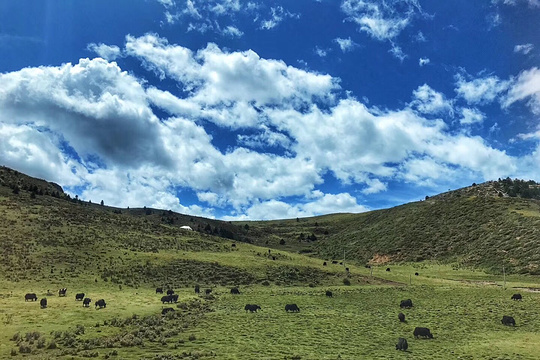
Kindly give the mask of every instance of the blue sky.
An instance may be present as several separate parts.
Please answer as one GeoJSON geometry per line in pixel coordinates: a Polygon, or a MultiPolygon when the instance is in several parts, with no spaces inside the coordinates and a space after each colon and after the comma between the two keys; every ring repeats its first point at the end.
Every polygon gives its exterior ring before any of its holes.
{"type": "Polygon", "coordinates": [[[0,1],[0,164],[61,184],[67,192],[80,198],[122,207],[150,206],[227,220],[292,218],[339,212],[360,212],[398,205],[455,188],[508,176],[540,181],[540,0],[450,1],[389,0],[293,1],[230,0],[0,1]]]}

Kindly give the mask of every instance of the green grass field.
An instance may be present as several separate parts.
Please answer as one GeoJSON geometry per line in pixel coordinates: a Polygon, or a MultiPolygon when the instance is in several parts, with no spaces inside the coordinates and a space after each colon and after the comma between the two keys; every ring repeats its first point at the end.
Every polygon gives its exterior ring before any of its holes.
{"type": "MultiPolygon", "coordinates": [[[[24,302],[25,292],[35,291],[40,298],[45,296],[42,283],[3,281],[0,285],[0,318],[3,330],[0,334],[0,358],[12,358],[11,351],[26,358],[68,358],[80,359],[90,357],[128,359],[210,358],[215,359],[509,359],[537,359],[540,346],[540,295],[532,291],[516,290],[510,286],[540,287],[531,276],[512,276],[504,290],[500,279],[479,271],[453,269],[449,265],[427,264],[394,265],[389,273],[382,267],[373,268],[373,275],[404,285],[354,284],[349,287],[332,280],[321,286],[284,286],[255,284],[240,287],[241,295],[231,295],[227,286],[214,287],[211,297],[197,296],[191,287],[176,289],[180,298],[175,316],[160,316],[162,306],[154,288],[144,287],[134,288],[108,283],[79,280],[65,286],[69,288],[67,297],[48,296],[48,309],[40,309],[38,302],[24,302]],[[93,300],[105,298],[108,304],[106,309],[83,308],[81,303],[74,300],[74,293],[82,288],[93,300]],[[435,338],[431,340],[414,339],[412,332],[417,325],[430,328],[435,338]],[[405,337],[410,345],[407,352],[396,351],[394,347],[399,337],[405,337]],[[516,327],[503,326],[500,320],[504,314],[516,318],[516,327]],[[263,309],[257,313],[244,312],[246,303],[259,304],[263,309]],[[17,332],[23,339],[38,331],[41,339],[10,341],[17,332]],[[399,309],[400,299],[413,299],[414,307],[410,309],[399,309]],[[296,303],[302,310],[298,313],[285,313],[284,305],[296,303]],[[524,294],[524,301],[509,300],[514,291],[524,294]],[[406,323],[400,323],[396,316],[401,310],[406,316],[406,323]],[[20,355],[25,345],[31,353],[20,355]],[[326,289],[335,295],[331,298],[325,296],[326,289]],[[52,341],[57,349],[46,349],[52,341]],[[417,270],[421,275],[408,277],[417,270]]],[[[365,275],[370,282],[370,269],[351,267],[352,279],[365,275]]]]}

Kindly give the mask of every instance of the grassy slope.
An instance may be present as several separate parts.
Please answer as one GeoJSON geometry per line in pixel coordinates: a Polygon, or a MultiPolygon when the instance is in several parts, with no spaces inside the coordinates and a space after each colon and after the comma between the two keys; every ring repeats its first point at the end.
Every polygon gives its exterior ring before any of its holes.
{"type": "Polygon", "coordinates": [[[508,272],[540,274],[540,201],[497,196],[490,192],[480,192],[481,185],[434,197],[429,199],[388,209],[359,214],[340,214],[304,219],[249,223],[249,231],[256,243],[291,250],[311,252],[317,256],[332,259],[342,259],[344,250],[347,258],[359,263],[378,263],[425,260],[430,259],[459,263],[466,266],[479,266],[496,273],[501,273],[503,264],[508,272]],[[307,240],[307,236],[315,233],[316,241],[307,240]],[[278,245],[281,239],[285,240],[285,246],[278,245]],[[299,240],[302,233],[306,240],[299,240]]]}

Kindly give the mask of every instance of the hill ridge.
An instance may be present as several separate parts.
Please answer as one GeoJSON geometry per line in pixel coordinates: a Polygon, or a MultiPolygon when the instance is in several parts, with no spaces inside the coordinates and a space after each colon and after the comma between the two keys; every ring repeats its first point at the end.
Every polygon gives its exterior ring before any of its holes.
{"type": "MultiPolygon", "coordinates": [[[[0,195],[13,200],[38,219],[42,216],[48,217],[51,224],[60,224],[60,228],[69,226],[70,219],[82,217],[97,234],[109,223],[118,222],[123,230],[126,226],[147,227],[159,235],[187,237],[193,239],[189,246],[195,246],[209,236],[297,253],[302,253],[327,260],[338,259],[359,264],[432,260],[458,263],[464,266],[481,267],[498,274],[504,265],[508,272],[540,274],[540,205],[540,201],[535,199],[540,186],[533,181],[502,179],[469,186],[428,197],[424,200],[384,209],[357,214],[332,214],[308,218],[266,221],[247,221],[229,222],[181,214],[172,211],[147,208],[121,209],[72,199],[62,191],[57,193],[55,184],[32,178],[3,166],[0,170],[0,195]],[[36,195],[34,186],[39,186],[52,197],[36,195]],[[182,233],[180,226],[189,225],[194,231],[191,235],[182,233]],[[20,186],[20,194],[14,194],[13,185],[20,186]],[[37,203],[42,204],[40,210],[31,210],[37,203]],[[76,207],[60,205],[66,201],[76,207]],[[91,221],[93,216],[100,221],[91,221]]],[[[140,240],[137,247],[144,243],[144,251],[158,251],[163,244],[157,240],[140,240]]],[[[32,233],[26,226],[20,232],[32,233]]],[[[53,231],[56,227],[49,224],[47,230],[53,231]]]]}

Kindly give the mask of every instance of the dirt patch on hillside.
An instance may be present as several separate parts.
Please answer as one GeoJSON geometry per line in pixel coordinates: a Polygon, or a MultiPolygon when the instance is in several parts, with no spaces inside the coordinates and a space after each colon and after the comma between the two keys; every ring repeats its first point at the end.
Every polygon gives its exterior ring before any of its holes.
{"type": "Polygon", "coordinates": [[[388,263],[392,260],[390,256],[385,254],[374,254],[372,258],[368,263],[371,265],[383,265],[388,263]]]}

